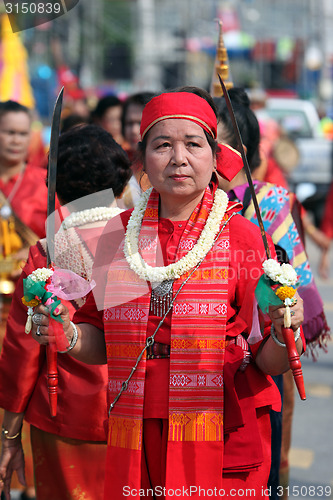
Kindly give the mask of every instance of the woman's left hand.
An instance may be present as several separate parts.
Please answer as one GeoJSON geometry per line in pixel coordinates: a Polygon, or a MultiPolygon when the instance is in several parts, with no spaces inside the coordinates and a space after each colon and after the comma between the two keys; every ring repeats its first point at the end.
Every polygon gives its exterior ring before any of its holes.
{"type": "MultiPolygon", "coordinates": [[[[290,307],[291,313],[291,327],[295,332],[299,328],[302,323],[304,319],[304,314],[303,301],[297,292],[294,296],[297,300],[296,304],[290,307]]],[[[284,325],[284,320],[285,306],[269,306],[269,316],[273,324],[276,331],[280,333],[281,329],[284,325]]]]}
{"type": "MultiPolygon", "coordinates": [[[[33,318],[32,316],[33,326],[31,332],[32,337],[41,345],[48,345],[52,341],[49,335],[49,308],[42,304],[40,304],[35,308],[33,318]],[[34,320],[34,316],[38,316],[38,323],[34,320]]],[[[73,336],[73,329],[70,323],[70,318],[68,308],[60,303],[54,312],[54,314],[62,318],[62,328],[67,339],[68,343],[70,343],[73,336]]]]}

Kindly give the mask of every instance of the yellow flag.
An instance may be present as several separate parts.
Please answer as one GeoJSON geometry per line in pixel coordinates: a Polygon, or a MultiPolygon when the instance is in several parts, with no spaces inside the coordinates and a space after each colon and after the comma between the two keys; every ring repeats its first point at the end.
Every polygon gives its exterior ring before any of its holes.
{"type": "Polygon", "coordinates": [[[28,54],[21,40],[19,33],[13,33],[9,20],[7,15],[2,15],[0,19],[1,25],[0,63],[0,101],[14,100],[30,108],[34,108],[35,102],[30,82],[28,66],[28,54]]]}

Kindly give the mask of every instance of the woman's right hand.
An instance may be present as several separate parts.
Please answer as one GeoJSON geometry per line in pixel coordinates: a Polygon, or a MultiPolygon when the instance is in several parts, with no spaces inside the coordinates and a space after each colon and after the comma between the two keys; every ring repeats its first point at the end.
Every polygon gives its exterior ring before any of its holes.
{"type": "MultiPolygon", "coordinates": [[[[44,304],[40,304],[34,309],[33,318],[33,327],[31,331],[32,336],[39,344],[44,345],[49,345],[51,337],[49,330],[49,310],[44,304]],[[38,325],[34,323],[34,316],[40,313],[41,317],[38,321],[38,325]]],[[[60,316],[63,322],[62,323],[63,330],[67,340],[69,344],[72,340],[73,334],[73,329],[70,323],[70,317],[68,308],[62,304],[59,304],[57,308],[55,309],[53,314],[56,316],[60,316]]]]}

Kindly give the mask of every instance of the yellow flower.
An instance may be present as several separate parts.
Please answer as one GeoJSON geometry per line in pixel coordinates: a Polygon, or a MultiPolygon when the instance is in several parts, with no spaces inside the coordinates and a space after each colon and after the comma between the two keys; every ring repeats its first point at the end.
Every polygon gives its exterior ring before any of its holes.
{"type": "Polygon", "coordinates": [[[293,288],[288,286],[282,286],[277,289],[275,293],[280,299],[280,300],[284,301],[287,298],[291,298],[295,295],[296,291],[297,290],[293,288]]]}
{"type": "Polygon", "coordinates": [[[27,307],[37,307],[40,302],[39,300],[35,299],[33,299],[29,301],[28,302],[24,296],[23,295],[22,300],[21,298],[23,304],[27,307]]]}

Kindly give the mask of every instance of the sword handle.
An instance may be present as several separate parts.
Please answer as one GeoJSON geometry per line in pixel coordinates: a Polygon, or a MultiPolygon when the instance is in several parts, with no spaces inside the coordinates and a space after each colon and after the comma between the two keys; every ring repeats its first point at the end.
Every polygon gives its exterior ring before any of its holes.
{"type": "Polygon", "coordinates": [[[55,417],[57,413],[57,402],[58,382],[57,359],[57,349],[56,344],[57,343],[53,342],[46,346],[47,364],[47,382],[48,386],[49,402],[51,417],[55,417]]]}
{"type": "Polygon", "coordinates": [[[302,368],[300,358],[296,346],[294,335],[294,331],[290,328],[282,327],[282,334],[287,348],[289,364],[293,374],[294,379],[298,392],[300,396],[301,400],[305,400],[306,396],[303,377],[302,368]]]}

